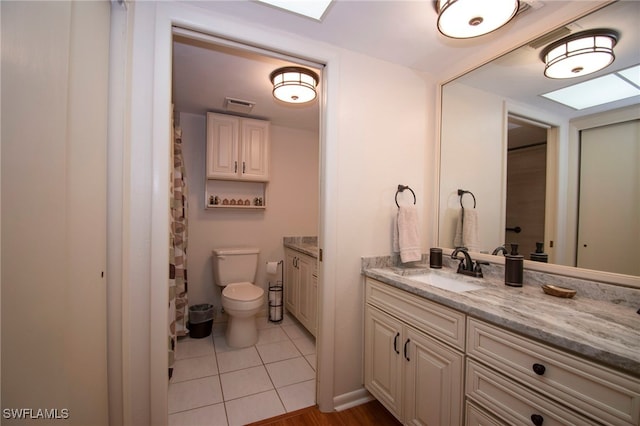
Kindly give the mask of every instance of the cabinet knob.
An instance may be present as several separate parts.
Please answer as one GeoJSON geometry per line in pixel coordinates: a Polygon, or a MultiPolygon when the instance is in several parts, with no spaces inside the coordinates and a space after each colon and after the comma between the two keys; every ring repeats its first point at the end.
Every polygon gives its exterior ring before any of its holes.
{"type": "Polygon", "coordinates": [[[536,426],[540,426],[542,425],[544,420],[542,415],[536,414],[532,414],[531,416],[531,420],[534,425],[536,426]]]}
{"type": "Polygon", "coordinates": [[[394,340],[394,351],[398,354],[400,353],[398,349],[397,348],[397,341],[400,335],[400,333],[398,332],[395,337],[394,340]]]}
{"type": "Polygon", "coordinates": [[[546,368],[544,365],[536,363],[534,363],[532,367],[533,371],[538,375],[542,375],[545,373],[546,369],[546,368]]]}

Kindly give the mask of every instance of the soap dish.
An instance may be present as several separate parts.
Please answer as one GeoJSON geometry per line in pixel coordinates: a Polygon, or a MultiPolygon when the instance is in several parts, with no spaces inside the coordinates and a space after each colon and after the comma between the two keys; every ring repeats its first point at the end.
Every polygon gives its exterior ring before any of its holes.
{"type": "Polygon", "coordinates": [[[572,298],[576,294],[576,290],[556,286],[552,285],[542,285],[541,287],[545,293],[553,296],[565,298],[572,298]]]}

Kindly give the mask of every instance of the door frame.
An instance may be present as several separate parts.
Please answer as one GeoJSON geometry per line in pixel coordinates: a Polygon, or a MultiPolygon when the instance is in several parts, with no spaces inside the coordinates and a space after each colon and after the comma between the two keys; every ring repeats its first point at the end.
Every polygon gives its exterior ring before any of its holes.
{"type": "MultiPolygon", "coordinates": [[[[121,141],[115,140],[114,155],[120,148],[125,154],[110,164],[110,184],[116,184],[114,201],[120,193],[122,202],[110,205],[108,214],[124,218],[111,242],[121,247],[122,256],[110,266],[114,279],[122,281],[120,306],[110,311],[109,324],[122,336],[121,367],[116,365],[112,372],[122,378],[122,384],[110,389],[112,419],[121,414],[125,424],[166,424],[168,419],[167,335],[168,313],[168,250],[169,202],[168,187],[170,156],[172,25],[225,38],[325,64],[321,85],[319,208],[319,247],[324,254],[318,273],[322,284],[319,296],[319,329],[317,339],[317,403],[322,411],[333,411],[334,353],[334,320],[337,259],[330,254],[336,253],[337,239],[337,209],[333,208],[337,192],[337,140],[340,52],[329,46],[286,34],[270,32],[203,9],[184,4],[155,2],[135,2],[113,7],[125,7],[126,20],[119,28],[127,46],[124,60],[128,69],[124,72],[127,83],[114,94],[123,93],[124,123],[117,123],[110,129],[125,134],[121,141]],[[121,309],[121,324],[117,316],[117,309],[121,309]],[[116,174],[121,167],[122,183],[116,174]]],[[[117,358],[116,351],[110,350],[110,354],[117,358]]]]}

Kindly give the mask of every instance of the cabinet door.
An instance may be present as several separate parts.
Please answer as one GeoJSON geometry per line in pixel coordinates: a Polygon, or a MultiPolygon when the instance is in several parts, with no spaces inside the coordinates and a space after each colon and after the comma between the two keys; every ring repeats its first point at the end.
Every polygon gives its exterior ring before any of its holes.
{"type": "Polygon", "coordinates": [[[292,252],[287,249],[285,255],[286,259],[284,291],[285,293],[285,309],[296,317],[298,314],[298,308],[297,303],[298,295],[299,279],[298,281],[297,256],[292,252]]]}
{"type": "Polygon", "coordinates": [[[405,383],[404,392],[405,424],[416,425],[462,425],[463,395],[463,355],[447,347],[433,339],[410,327],[406,327],[405,338],[403,342],[402,354],[405,359],[405,383]]]}
{"type": "Polygon", "coordinates": [[[267,181],[269,178],[269,135],[270,123],[265,121],[247,119],[243,119],[241,123],[241,163],[239,171],[242,179],[258,181],[267,181]]]}
{"type": "Polygon", "coordinates": [[[314,267],[312,259],[306,256],[300,255],[297,263],[299,280],[298,281],[298,318],[303,325],[311,332],[313,322],[312,309],[312,276],[314,267]]]}
{"type": "Polygon", "coordinates": [[[402,420],[402,365],[403,361],[402,350],[402,343],[404,339],[402,335],[402,322],[367,304],[365,311],[365,386],[397,419],[402,420]]]}
{"type": "Polygon", "coordinates": [[[207,149],[206,170],[207,178],[228,179],[237,179],[239,176],[239,166],[238,162],[239,156],[239,119],[231,116],[219,114],[207,113],[207,149]]]}

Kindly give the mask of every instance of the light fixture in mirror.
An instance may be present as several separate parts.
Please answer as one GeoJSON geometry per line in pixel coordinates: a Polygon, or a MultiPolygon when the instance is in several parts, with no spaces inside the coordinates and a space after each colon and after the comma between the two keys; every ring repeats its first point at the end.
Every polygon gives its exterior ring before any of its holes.
{"type": "Polygon", "coordinates": [[[438,17],[437,25],[440,32],[447,37],[464,39],[480,36],[491,32],[503,26],[513,18],[518,10],[519,6],[519,0],[493,0],[489,1],[477,0],[439,0],[437,3],[438,17]]]}
{"type": "MultiPolygon", "coordinates": [[[[583,276],[583,271],[600,274],[599,279],[640,287],[640,269],[632,270],[583,265],[580,261],[581,251],[595,250],[600,259],[619,257],[620,243],[616,237],[614,246],[579,241],[578,216],[586,232],[590,232],[578,201],[582,199],[581,180],[591,178],[590,170],[605,169],[603,164],[594,164],[592,168],[581,167],[581,134],[594,127],[613,132],[612,123],[637,123],[640,118],[640,95],[578,110],[547,99],[540,95],[576,84],[573,80],[549,79],[541,71],[540,50],[574,30],[582,31],[593,28],[613,28],[621,35],[615,47],[616,59],[609,69],[630,82],[640,78],[637,66],[640,62],[640,27],[636,23],[640,12],[640,2],[623,1],[610,3],[562,27],[563,32],[550,27],[549,34],[561,34],[554,37],[540,36],[546,41],[539,44],[537,39],[442,85],[438,233],[438,246],[452,250],[459,207],[457,187],[472,190],[478,201],[480,249],[476,256],[491,259],[490,253],[499,245],[517,241],[525,233],[515,234],[507,228],[518,226],[525,230],[524,217],[508,220],[508,180],[510,131],[508,117],[510,113],[546,125],[546,153],[546,188],[544,206],[539,200],[536,205],[544,209],[544,240],[544,251],[548,254],[549,264],[526,266],[547,271],[561,271],[565,275],[583,276]]],[[[589,211],[602,215],[603,205],[612,220],[601,220],[592,230],[603,231],[606,224],[617,222],[626,230],[625,235],[638,236],[633,230],[636,222],[624,220],[619,212],[636,211],[634,204],[624,207],[613,207],[608,201],[589,211]]],[[[607,143],[605,151],[619,152],[618,143],[626,137],[616,135],[603,138],[607,143]]],[[[534,244],[524,244],[521,251],[526,257],[537,249],[534,244]]],[[[619,186],[599,193],[608,195],[626,193],[619,186]]],[[[545,142],[543,138],[537,136],[526,144],[537,147],[545,142]]],[[[625,266],[639,265],[636,249],[632,249],[636,260],[625,259],[625,266]]],[[[524,202],[534,202],[530,190],[523,190],[524,202]]],[[[584,98],[591,93],[593,88],[581,90],[584,98]]],[[[603,155],[595,155],[597,162],[604,161],[603,155]]],[[[637,133],[630,132],[638,147],[637,133]]],[[[608,69],[591,75],[597,78],[608,69]]],[[[524,155],[529,148],[515,151],[524,155]]],[[[534,180],[530,178],[523,180],[526,185],[534,180]]],[[[576,79],[579,83],[592,76],[576,79]]],[[[638,179],[625,179],[634,183],[638,179]]]]}
{"type": "Polygon", "coordinates": [[[305,68],[291,66],[277,69],[270,74],[270,79],[273,85],[273,94],[275,98],[284,102],[297,104],[309,102],[316,98],[316,87],[320,77],[314,72],[305,68]]]}
{"type": "Polygon", "coordinates": [[[618,39],[618,33],[608,29],[593,29],[573,34],[551,44],[541,51],[541,57],[545,65],[545,76],[555,79],[561,79],[572,78],[590,74],[600,70],[608,66],[614,61],[615,57],[613,49],[618,39]]]}

